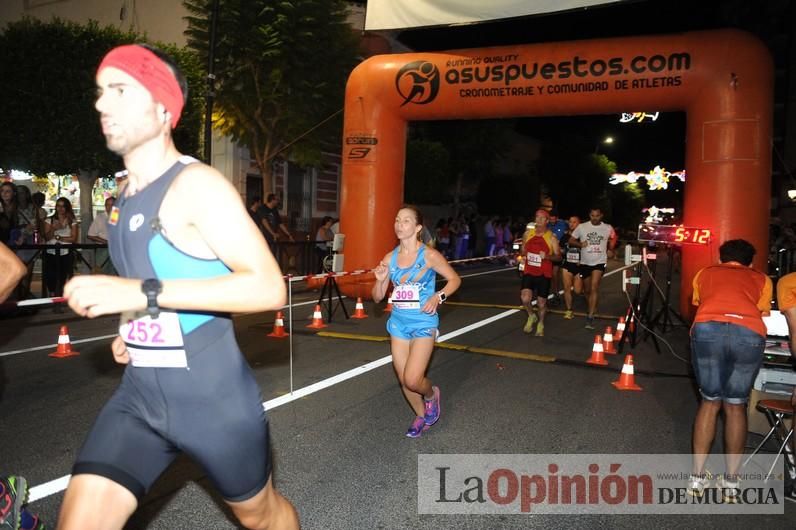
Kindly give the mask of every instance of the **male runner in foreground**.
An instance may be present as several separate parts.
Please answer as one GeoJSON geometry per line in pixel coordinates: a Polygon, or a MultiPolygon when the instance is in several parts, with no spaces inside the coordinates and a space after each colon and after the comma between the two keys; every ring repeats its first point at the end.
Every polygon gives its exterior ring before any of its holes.
{"type": "Polygon", "coordinates": [[[298,529],[296,510],[272,486],[268,426],[258,385],[237,346],[229,312],[275,310],[285,302],[285,286],[276,263],[233,186],[217,170],[178,153],[171,132],[177,124],[187,95],[184,77],[164,55],[145,46],[127,45],[110,50],[97,70],[98,99],[96,105],[108,148],[123,157],[129,176],[109,217],[109,249],[119,276],[77,276],[67,284],[64,294],[74,312],[89,317],[121,312],[120,333],[111,346],[116,361],[127,365],[120,387],[103,408],[77,458],[61,510],[58,527],[64,530],[121,529],[153,482],[182,451],[202,466],[243,526],[253,529],[298,529]],[[199,205],[213,205],[213,215],[199,205]]]}

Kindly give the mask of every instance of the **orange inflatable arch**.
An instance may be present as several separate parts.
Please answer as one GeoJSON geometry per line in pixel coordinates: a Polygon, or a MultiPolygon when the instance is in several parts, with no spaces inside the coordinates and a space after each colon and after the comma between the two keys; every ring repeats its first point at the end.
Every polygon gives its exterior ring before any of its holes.
{"type": "MultiPolygon", "coordinates": [[[[474,119],[600,114],[639,111],[685,111],[687,115],[686,150],[687,184],[685,190],[683,223],[688,226],[711,229],[713,242],[708,246],[683,245],[680,311],[690,315],[691,279],[700,268],[717,261],[719,244],[726,239],[744,238],[756,245],[755,268],[765,270],[767,252],[773,99],[773,68],[769,52],[756,38],[737,30],[719,30],[668,35],[538,44],[452,51],[373,56],[359,65],[348,79],[345,103],[341,211],[341,231],[346,234],[345,270],[370,269],[396,243],[392,220],[404,197],[403,180],[408,121],[419,120],[474,119]]],[[[368,296],[370,289],[361,283],[340,285],[351,296],[368,296]]]]}

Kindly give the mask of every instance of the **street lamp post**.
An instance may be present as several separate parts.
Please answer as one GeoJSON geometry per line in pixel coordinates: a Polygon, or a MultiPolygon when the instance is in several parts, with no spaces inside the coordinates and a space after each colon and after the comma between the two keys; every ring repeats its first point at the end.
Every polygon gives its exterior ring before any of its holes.
{"type": "Polygon", "coordinates": [[[600,146],[601,144],[610,145],[614,143],[614,138],[611,136],[606,136],[606,137],[596,144],[595,147],[594,154],[598,154],[599,152],[600,146]]]}
{"type": "Polygon", "coordinates": [[[204,130],[204,154],[206,163],[212,166],[212,121],[213,107],[215,96],[215,51],[219,0],[214,0],[211,13],[209,43],[207,84],[206,99],[206,108],[204,130]]]}

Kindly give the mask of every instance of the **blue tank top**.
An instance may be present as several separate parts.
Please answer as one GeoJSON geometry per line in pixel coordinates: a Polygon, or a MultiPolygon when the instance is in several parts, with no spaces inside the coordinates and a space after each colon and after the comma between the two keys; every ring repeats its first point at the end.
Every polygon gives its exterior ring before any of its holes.
{"type": "Polygon", "coordinates": [[[419,288],[419,309],[399,309],[399,311],[405,311],[411,313],[421,313],[421,310],[430,296],[434,295],[436,288],[436,272],[426,264],[425,255],[426,244],[422,244],[418,250],[416,259],[409,267],[403,268],[398,267],[397,260],[400,245],[394,249],[389,266],[390,278],[394,286],[402,284],[416,284],[419,288]]]}
{"type": "MultiPolygon", "coordinates": [[[[176,248],[167,238],[159,221],[158,213],[164,197],[172,182],[187,165],[198,161],[190,157],[183,156],[161,176],[131,196],[121,195],[116,203],[108,228],[109,239],[108,246],[114,266],[122,277],[142,279],[155,278],[163,280],[174,279],[200,279],[230,274],[230,269],[218,259],[205,259],[189,255],[176,248]]],[[[219,334],[232,330],[232,323],[228,314],[220,314],[209,312],[177,311],[187,353],[195,351],[218,339],[219,334]]]]}

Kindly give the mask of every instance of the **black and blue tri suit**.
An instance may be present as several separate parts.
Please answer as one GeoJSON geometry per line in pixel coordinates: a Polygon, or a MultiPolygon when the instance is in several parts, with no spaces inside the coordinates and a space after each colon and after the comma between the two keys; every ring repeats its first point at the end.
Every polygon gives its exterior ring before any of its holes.
{"type": "MultiPolygon", "coordinates": [[[[271,473],[268,425],[260,389],[236,342],[232,321],[228,314],[178,310],[174,319],[179,325],[174,331],[182,340],[187,367],[156,367],[127,365],[120,385],[100,413],[76,460],[72,473],[101,475],[122,485],[140,499],[180,452],[185,453],[202,466],[225,499],[234,502],[251,498],[265,486],[271,473]]],[[[231,273],[221,260],[198,258],[182,252],[169,242],[160,225],[158,213],[165,194],[176,177],[194,158],[183,157],[157,179],[133,195],[119,197],[109,223],[109,248],[113,263],[121,276],[140,279],[157,278],[161,280],[211,278],[231,273]]],[[[149,353],[159,354],[154,345],[149,353]]]]}

